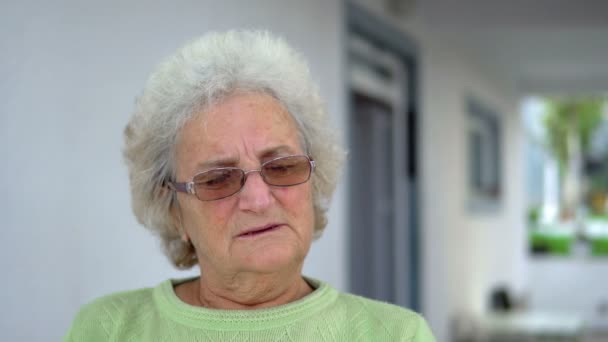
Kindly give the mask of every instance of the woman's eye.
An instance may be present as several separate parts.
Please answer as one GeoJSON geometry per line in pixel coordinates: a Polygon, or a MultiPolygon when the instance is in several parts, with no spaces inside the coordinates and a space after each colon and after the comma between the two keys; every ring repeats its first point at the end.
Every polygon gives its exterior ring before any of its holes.
{"type": "Polygon", "coordinates": [[[221,172],[211,172],[197,181],[195,182],[199,185],[209,188],[216,188],[224,186],[229,185],[231,180],[233,177],[233,173],[229,171],[225,171],[221,172]]]}
{"type": "Polygon", "coordinates": [[[204,184],[208,186],[212,186],[220,184],[225,183],[228,177],[226,176],[220,176],[213,178],[206,181],[204,184]]]}
{"type": "Polygon", "coordinates": [[[291,164],[282,164],[278,165],[270,165],[266,167],[266,171],[268,172],[276,175],[281,174],[287,174],[291,172],[296,166],[297,165],[291,164]]]}
{"type": "Polygon", "coordinates": [[[276,166],[272,166],[271,165],[270,170],[274,172],[281,171],[285,171],[289,169],[290,167],[291,166],[282,165],[278,165],[276,166]]]}

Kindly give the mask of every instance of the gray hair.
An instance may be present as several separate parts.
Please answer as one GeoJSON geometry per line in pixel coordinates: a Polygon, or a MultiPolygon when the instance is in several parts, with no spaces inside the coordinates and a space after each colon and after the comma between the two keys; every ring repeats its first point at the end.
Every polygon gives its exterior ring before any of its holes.
{"type": "Polygon", "coordinates": [[[304,149],[318,164],[313,178],[314,236],[319,238],[327,223],[326,213],[346,154],[328,127],[325,109],[304,60],[282,40],[264,31],[230,31],[223,33],[210,33],[189,43],[157,67],[149,78],[142,95],[138,98],[135,111],[125,130],[124,156],[129,172],[133,211],[139,222],[160,237],[165,254],[177,268],[190,268],[198,262],[193,246],[181,240],[180,234],[181,228],[171,215],[171,207],[176,204],[175,193],[165,188],[166,181],[175,179],[175,147],[182,127],[196,113],[206,109],[237,92],[257,92],[271,95],[284,106],[296,122],[304,149]]]}

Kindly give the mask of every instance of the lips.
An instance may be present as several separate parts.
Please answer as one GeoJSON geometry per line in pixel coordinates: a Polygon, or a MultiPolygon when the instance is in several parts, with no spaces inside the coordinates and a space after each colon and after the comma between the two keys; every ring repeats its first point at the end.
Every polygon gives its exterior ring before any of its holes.
{"type": "Polygon", "coordinates": [[[253,237],[257,236],[274,231],[280,228],[283,224],[277,223],[271,223],[273,224],[268,224],[263,226],[255,227],[250,228],[236,236],[238,237],[253,237]]]}

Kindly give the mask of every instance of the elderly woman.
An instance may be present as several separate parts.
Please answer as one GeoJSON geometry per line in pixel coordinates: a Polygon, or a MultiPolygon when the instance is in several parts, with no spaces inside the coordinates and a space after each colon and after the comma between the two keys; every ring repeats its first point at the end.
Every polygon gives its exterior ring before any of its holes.
{"type": "Polygon", "coordinates": [[[320,236],[327,223],[326,212],[343,158],[343,152],[328,131],[324,109],[304,61],[282,41],[264,32],[212,33],[190,43],[161,65],[151,76],[125,133],[125,156],[130,176],[133,210],[139,221],[159,236],[169,259],[178,268],[200,267],[200,277],[166,281],[154,288],[118,293],[98,299],[82,308],[65,340],[70,341],[356,341],[362,340],[434,341],[424,320],[417,314],[396,306],[338,292],[327,283],[301,275],[302,266],[313,239],[320,236]]]}

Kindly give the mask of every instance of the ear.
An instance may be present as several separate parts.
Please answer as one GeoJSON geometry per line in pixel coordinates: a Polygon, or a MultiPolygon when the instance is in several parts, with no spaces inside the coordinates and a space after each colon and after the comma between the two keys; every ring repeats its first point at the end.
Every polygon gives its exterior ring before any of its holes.
{"type": "MultiPolygon", "coordinates": [[[[181,234],[181,238],[185,243],[190,243],[190,238],[182,222],[182,212],[181,207],[179,203],[177,194],[174,194],[169,209],[170,213],[173,223],[173,227],[180,236],[181,234]]],[[[172,190],[167,189],[168,192],[172,190]]]]}

